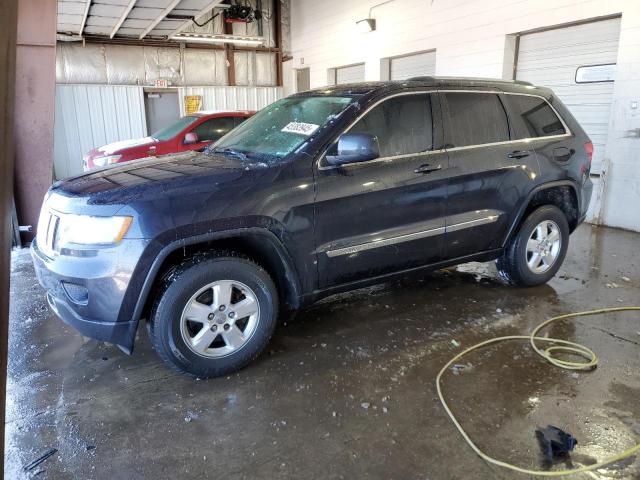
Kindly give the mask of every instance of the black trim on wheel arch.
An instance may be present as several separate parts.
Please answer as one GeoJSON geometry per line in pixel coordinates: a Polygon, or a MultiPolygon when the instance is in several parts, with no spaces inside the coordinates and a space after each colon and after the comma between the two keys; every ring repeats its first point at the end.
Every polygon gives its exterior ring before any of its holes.
{"type": "Polygon", "coordinates": [[[581,198],[579,194],[579,190],[577,184],[571,180],[563,180],[561,181],[555,181],[542,184],[537,186],[530,191],[525,201],[518,210],[518,214],[514,218],[510,227],[501,244],[502,248],[506,247],[507,244],[515,232],[523,217],[530,202],[535,195],[537,193],[543,190],[561,186],[568,186],[572,188],[576,196],[578,207],[579,217],[582,217],[581,202],[581,198]]]}
{"type": "Polygon", "coordinates": [[[275,234],[266,229],[257,227],[241,228],[243,229],[228,230],[201,234],[176,240],[163,247],[157,255],[147,273],[131,318],[132,321],[139,321],[147,301],[151,288],[155,281],[163,263],[170,254],[180,248],[209,241],[220,240],[246,234],[256,234],[268,237],[277,250],[285,268],[287,278],[292,280],[292,288],[294,292],[294,297],[299,300],[301,298],[299,280],[297,275],[293,267],[294,264],[290,256],[275,234]]]}

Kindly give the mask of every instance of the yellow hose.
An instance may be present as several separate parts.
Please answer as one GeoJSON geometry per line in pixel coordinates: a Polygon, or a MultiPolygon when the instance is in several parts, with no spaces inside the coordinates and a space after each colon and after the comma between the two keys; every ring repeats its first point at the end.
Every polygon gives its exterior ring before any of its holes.
{"type": "Polygon", "coordinates": [[[474,451],[478,455],[487,462],[511,470],[530,475],[552,477],[581,473],[595,470],[607,465],[627,458],[640,451],[640,443],[622,452],[595,464],[569,470],[547,471],[530,470],[494,458],[484,453],[472,440],[455,417],[443,396],[441,381],[443,374],[455,363],[470,352],[494,343],[512,340],[528,340],[536,353],[557,367],[570,370],[589,370],[596,367],[599,359],[592,350],[582,345],[565,340],[538,336],[539,331],[554,322],[566,319],[607,313],[629,311],[640,311],[640,307],[617,307],[615,308],[606,308],[557,316],[544,322],[534,329],[530,335],[519,335],[498,337],[481,342],[468,348],[455,356],[441,369],[436,378],[436,385],[439,398],[446,412],[465,440],[474,451]],[[585,358],[585,362],[574,362],[557,359],[552,356],[552,352],[560,352],[576,354],[585,358]],[[555,344],[543,350],[537,346],[535,342],[545,342],[555,344]]]}

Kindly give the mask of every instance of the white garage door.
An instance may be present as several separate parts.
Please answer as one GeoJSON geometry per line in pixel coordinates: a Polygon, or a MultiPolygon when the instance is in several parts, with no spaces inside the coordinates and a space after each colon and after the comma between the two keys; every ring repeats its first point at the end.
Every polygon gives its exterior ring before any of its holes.
{"type": "Polygon", "coordinates": [[[343,67],[336,68],[336,84],[342,84],[359,82],[363,82],[365,79],[365,67],[364,63],[360,64],[343,67]]]}
{"type": "Polygon", "coordinates": [[[390,80],[404,80],[413,77],[435,75],[436,55],[436,51],[432,51],[390,58],[390,80]]]}
{"type": "MultiPolygon", "coordinates": [[[[599,173],[602,168],[602,162],[612,104],[613,82],[576,83],[576,72],[579,67],[616,64],[617,59],[620,24],[620,19],[616,18],[541,32],[522,35],[520,38],[516,74],[517,80],[525,80],[537,85],[550,87],[567,106],[578,121],[586,131],[594,144],[593,173],[599,173]]],[[[584,80],[598,80],[605,70],[612,70],[612,67],[582,68],[580,75],[585,74],[584,80]]]]}

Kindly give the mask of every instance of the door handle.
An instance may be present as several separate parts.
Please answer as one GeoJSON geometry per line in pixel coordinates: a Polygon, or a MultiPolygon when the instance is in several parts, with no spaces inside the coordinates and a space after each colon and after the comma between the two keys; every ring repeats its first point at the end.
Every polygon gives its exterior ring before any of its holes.
{"type": "Polygon", "coordinates": [[[531,152],[526,150],[517,150],[509,153],[508,156],[509,158],[516,159],[524,158],[529,156],[531,152]]]}
{"type": "Polygon", "coordinates": [[[414,173],[420,173],[424,174],[429,173],[443,169],[441,165],[433,166],[429,164],[424,164],[414,170],[414,173]]]}

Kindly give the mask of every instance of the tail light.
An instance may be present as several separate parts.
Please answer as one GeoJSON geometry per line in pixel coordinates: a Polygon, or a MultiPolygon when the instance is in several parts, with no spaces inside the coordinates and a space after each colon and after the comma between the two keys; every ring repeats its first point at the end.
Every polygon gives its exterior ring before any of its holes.
{"type": "Polygon", "coordinates": [[[591,167],[593,155],[593,144],[592,142],[588,142],[584,144],[584,148],[587,156],[589,169],[591,167]]]}

